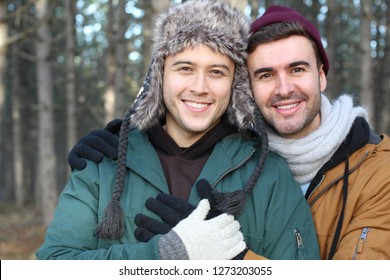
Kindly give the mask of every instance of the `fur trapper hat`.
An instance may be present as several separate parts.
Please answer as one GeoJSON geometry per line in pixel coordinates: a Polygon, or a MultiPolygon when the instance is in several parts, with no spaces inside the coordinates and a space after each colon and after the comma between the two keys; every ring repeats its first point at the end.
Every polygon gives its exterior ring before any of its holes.
{"type": "Polygon", "coordinates": [[[246,65],[246,49],[250,26],[248,19],[239,11],[228,4],[221,1],[212,1],[198,0],[196,1],[188,1],[171,8],[158,17],[154,30],[154,56],[143,87],[132,107],[131,126],[144,130],[151,127],[165,117],[166,109],[163,103],[162,93],[163,73],[165,58],[180,52],[187,48],[191,48],[203,44],[220,53],[228,56],[234,61],[236,66],[231,99],[226,115],[228,122],[240,130],[253,129],[255,121],[252,117],[255,106],[253,100],[246,65]]]}

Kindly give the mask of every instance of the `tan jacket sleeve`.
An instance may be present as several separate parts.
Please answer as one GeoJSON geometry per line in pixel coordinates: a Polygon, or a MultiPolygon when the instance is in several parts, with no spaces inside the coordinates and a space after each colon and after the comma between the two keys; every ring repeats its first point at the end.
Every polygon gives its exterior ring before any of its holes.
{"type": "Polygon", "coordinates": [[[250,250],[248,250],[243,259],[244,260],[266,260],[268,259],[260,255],[258,255],[252,251],[250,250]]]}

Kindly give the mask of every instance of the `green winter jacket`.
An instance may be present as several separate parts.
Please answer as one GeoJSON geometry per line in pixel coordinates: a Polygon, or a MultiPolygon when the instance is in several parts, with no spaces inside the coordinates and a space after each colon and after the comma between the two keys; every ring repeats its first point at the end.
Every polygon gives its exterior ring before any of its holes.
{"type": "MultiPolygon", "coordinates": [[[[119,240],[100,240],[94,236],[94,230],[103,215],[104,210],[111,199],[116,171],[116,162],[105,157],[99,165],[89,161],[85,169],[72,172],[68,183],[60,196],[53,222],[48,228],[45,240],[37,252],[38,259],[159,259],[158,242],[160,236],[156,236],[147,243],[138,243],[133,233],[137,227],[134,222],[134,218],[139,212],[157,218],[159,218],[145,207],[145,200],[162,192],[169,193],[168,188],[158,156],[145,133],[134,129],[129,135],[127,158],[127,175],[126,184],[120,201],[125,214],[125,235],[119,240]]],[[[236,218],[240,223],[247,246],[255,253],[270,259],[319,259],[318,243],[310,209],[298,185],[294,180],[284,160],[275,153],[270,152],[261,175],[251,194],[248,196],[244,210],[236,218]]],[[[235,134],[217,143],[199,177],[207,180],[220,192],[229,192],[243,188],[258,162],[260,150],[256,148],[256,142],[235,134]]],[[[188,200],[192,204],[197,204],[200,199],[194,187],[188,200]]]]}

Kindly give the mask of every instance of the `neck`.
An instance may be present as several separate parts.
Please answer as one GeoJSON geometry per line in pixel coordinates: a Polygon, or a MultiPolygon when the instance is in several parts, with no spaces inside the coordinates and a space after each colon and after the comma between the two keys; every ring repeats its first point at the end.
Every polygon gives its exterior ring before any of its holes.
{"type": "Polygon", "coordinates": [[[162,127],[164,128],[164,129],[167,133],[176,143],[179,147],[186,148],[190,147],[192,145],[200,139],[205,133],[189,133],[191,132],[183,133],[177,133],[177,131],[168,129],[170,127],[166,125],[162,127]]]}
{"type": "Polygon", "coordinates": [[[173,129],[168,125],[164,125],[163,127],[164,129],[167,133],[176,143],[179,147],[183,148],[187,148],[191,146],[204,136],[207,132],[211,130],[215,125],[211,126],[207,130],[199,132],[195,131],[181,130],[180,131],[173,129]]]}

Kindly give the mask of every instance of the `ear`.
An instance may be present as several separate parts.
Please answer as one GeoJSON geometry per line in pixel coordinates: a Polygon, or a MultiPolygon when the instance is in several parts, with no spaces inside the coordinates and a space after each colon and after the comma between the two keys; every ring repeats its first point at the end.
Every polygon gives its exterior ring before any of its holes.
{"type": "Polygon", "coordinates": [[[322,64],[319,70],[319,75],[320,91],[323,92],[324,92],[326,88],[327,84],[327,80],[326,75],[323,69],[323,65],[322,64]]]}

